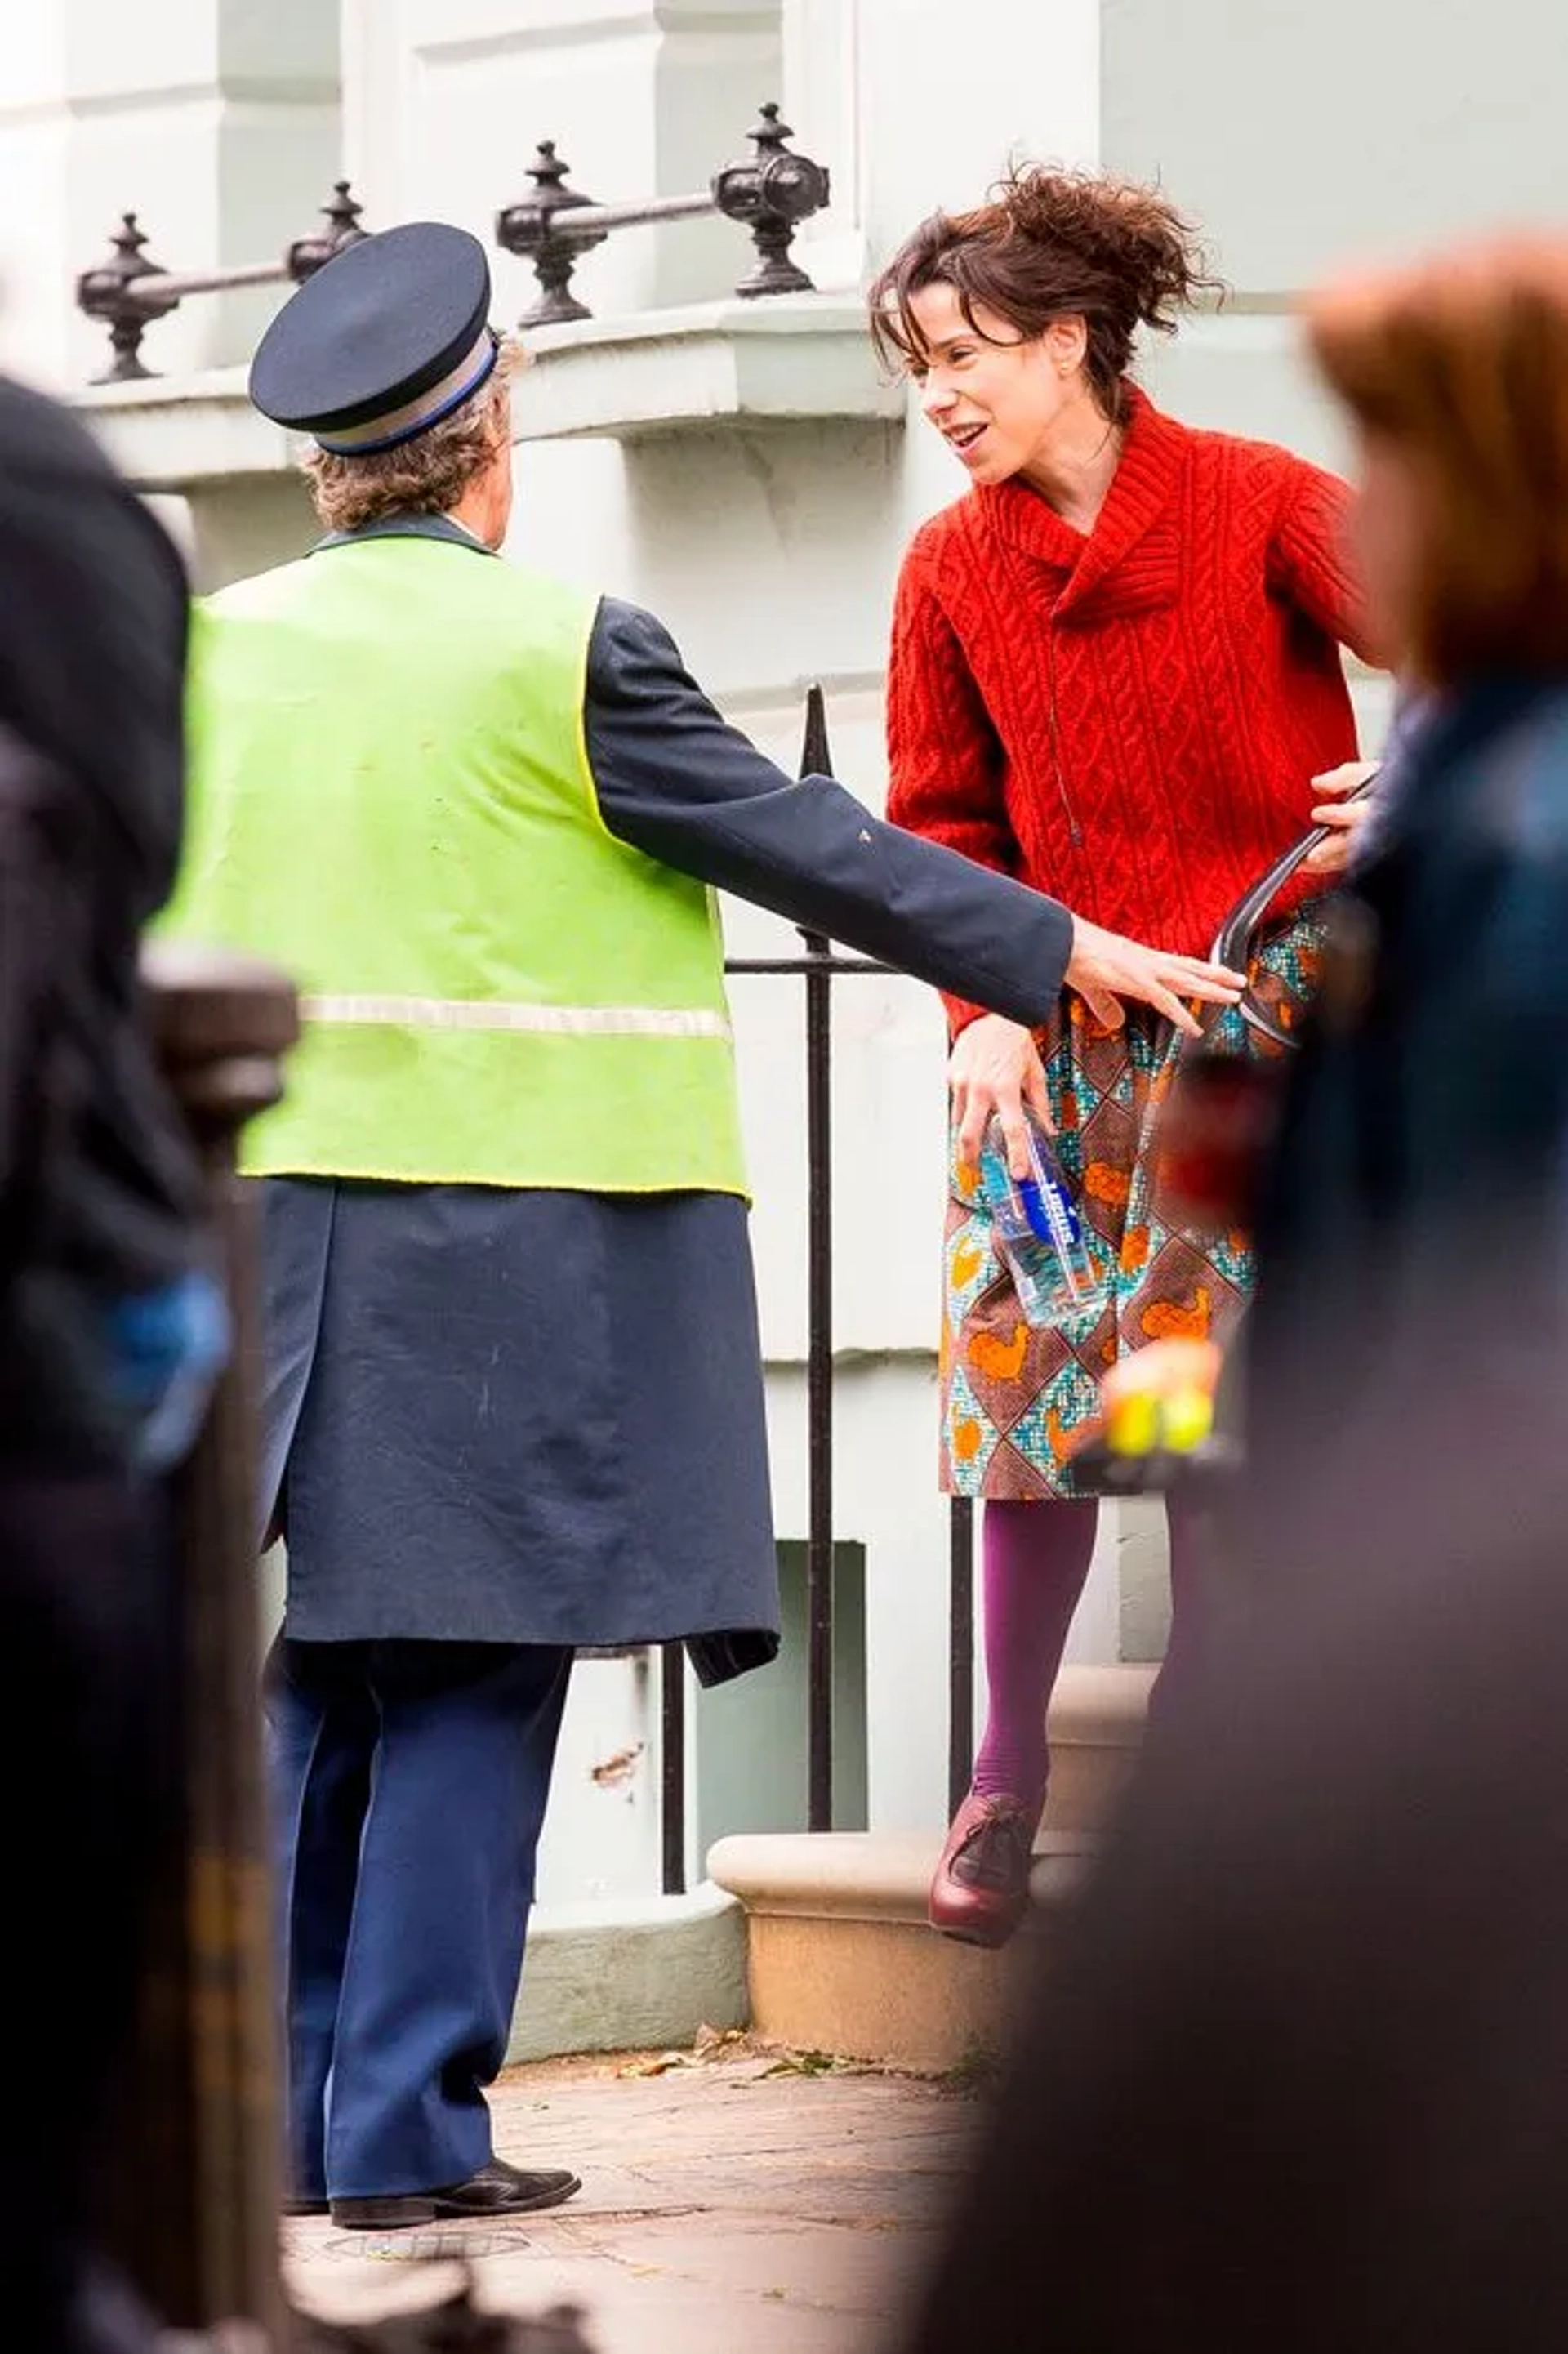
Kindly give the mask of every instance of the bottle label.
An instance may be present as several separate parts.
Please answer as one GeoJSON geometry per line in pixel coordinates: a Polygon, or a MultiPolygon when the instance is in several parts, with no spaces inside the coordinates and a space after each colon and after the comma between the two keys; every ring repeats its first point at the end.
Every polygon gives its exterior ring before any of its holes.
{"type": "Polygon", "coordinates": [[[1049,1137],[1033,1119],[1030,1123],[1031,1174],[1015,1180],[1009,1170],[1006,1146],[998,1121],[989,1127],[982,1154],[983,1195],[992,1224],[992,1248],[1012,1279],[1026,1321],[1044,1326],[1083,1314],[1097,1306],[1104,1289],[1102,1276],[1087,1246],[1078,1209],[1062,1177],[1049,1137]]]}

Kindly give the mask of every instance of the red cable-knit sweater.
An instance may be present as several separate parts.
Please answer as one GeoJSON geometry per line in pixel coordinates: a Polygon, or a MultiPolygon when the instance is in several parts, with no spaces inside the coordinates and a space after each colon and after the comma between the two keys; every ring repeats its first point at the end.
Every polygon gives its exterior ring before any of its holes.
{"type": "MultiPolygon", "coordinates": [[[[1121,459],[1091,535],[1078,534],[1020,479],[977,488],[923,526],[908,550],[898,584],[889,679],[890,818],[1018,877],[1095,922],[1161,948],[1206,955],[1226,911],[1308,825],[1311,776],[1355,756],[1355,731],[1338,646],[1369,651],[1360,599],[1340,548],[1348,493],[1343,483],[1279,448],[1182,426],[1135,392],[1121,459]]],[[[950,1000],[955,1031],[981,1010],[950,1000]]]]}

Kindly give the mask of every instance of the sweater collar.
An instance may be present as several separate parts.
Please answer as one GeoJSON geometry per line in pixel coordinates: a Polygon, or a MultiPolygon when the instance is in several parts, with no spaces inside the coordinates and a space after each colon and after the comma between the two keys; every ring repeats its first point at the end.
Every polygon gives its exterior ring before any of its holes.
{"type": "Polygon", "coordinates": [[[1017,550],[1068,576],[1055,607],[1059,615],[1080,604],[1120,565],[1172,502],[1189,436],[1186,428],[1161,414],[1139,388],[1128,387],[1129,417],[1120,458],[1093,531],[1086,536],[1064,521],[1040,493],[1017,476],[999,484],[979,486],[976,493],[989,530],[1017,550]]]}

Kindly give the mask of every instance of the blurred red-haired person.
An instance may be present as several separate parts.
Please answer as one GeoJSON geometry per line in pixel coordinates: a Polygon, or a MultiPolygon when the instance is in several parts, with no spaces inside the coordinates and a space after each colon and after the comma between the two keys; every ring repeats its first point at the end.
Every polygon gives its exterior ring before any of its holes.
{"type": "Polygon", "coordinates": [[[1415,1371],[1415,1307],[1442,1299],[1457,1382],[1525,1391],[1536,1375],[1563,1383],[1561,1256],[1568,1202],[1568,239],[1513,238],[1479,244],[1399,273],[1344,281],[1314,302],[1308,331],[1318,366],[1349,413],[1357,441],[1355,535],[1380,634],[1425,707],[1404,756],[1396,804],[1345,900],[1330,945],[1322,1016],[1293,1071],[1260,1214],[1264,1270],[1251,1343],[1254,1440],[1260,1460],[1354,1416],[1355,1400],[1415,1371]]]}

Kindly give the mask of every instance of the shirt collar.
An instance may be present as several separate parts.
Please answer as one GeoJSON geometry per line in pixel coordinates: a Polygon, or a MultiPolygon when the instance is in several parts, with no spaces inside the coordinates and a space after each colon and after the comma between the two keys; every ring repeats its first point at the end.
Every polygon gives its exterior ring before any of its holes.
{"type": "Polygon", "coordinates": [[[462,546],[487,557],[495,554],[483,542],[448,514],[408,514],[384,516],[350,530],[330,532],[313,546],[312,555],[364,541],[391,538],[415,538],[442,541],[462,546]]]}

